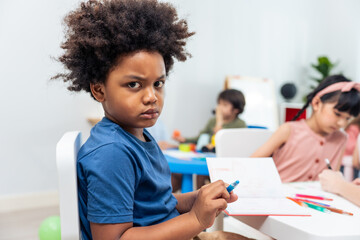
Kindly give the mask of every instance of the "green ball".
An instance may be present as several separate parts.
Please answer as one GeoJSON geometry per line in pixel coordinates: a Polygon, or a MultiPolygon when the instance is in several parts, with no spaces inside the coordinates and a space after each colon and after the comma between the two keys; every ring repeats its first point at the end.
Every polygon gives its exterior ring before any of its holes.
{"type": "Polygon", "coordinates": [[[46,218],[41,224],[39,230],[39,239],[42,240],[61,240],[61,234],[60,221],[60,217],[58,216],[53,216],[46,218]]]}

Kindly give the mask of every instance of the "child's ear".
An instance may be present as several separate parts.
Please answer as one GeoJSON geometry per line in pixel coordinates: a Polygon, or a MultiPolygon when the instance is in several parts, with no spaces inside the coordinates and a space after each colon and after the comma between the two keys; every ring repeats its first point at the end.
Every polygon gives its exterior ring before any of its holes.
{"type": "Polygon", "coordinates": [[[104,88],[104,84],[102,83],[90,83],[90,87],[92,95],[93,95],[98,102],[103,102],[105,99],[104,88]]]}
{"type": "Polygon", "coordinates": [[[319,106],[321,102],[320,98],[316,96],[317,97],[315,97],[311,100],[311,104],[314,111],[318,110],[319,108],[319,106]]]}

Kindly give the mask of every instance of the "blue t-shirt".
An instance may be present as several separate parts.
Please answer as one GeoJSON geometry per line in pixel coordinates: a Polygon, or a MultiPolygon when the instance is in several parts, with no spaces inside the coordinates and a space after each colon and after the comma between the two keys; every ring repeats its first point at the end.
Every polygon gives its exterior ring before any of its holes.
{"type": "Polygon", "coordinates": [[[177,201],[172,194],[170,170],[168,164],[156,142],[148,132],[144,129],[144,135],[148,142],[143,142],[124,130],[118,125],[104,117],[91,131],[90,137],[81,148],[78,154],[77,164],[79,208],[82,235],[85,240],[92,239],[89,221],[96,223],[120,223],[133,222],[133,226],[147,226],[166,221],[179,215],[176,209],[177,201]]]}

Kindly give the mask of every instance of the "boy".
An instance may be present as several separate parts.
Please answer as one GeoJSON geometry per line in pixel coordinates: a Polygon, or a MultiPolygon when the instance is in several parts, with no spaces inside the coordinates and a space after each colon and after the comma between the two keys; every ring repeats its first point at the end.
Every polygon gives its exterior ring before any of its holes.
{"type": "Polygon", "coordinates": [[[163,86],[174,61],[174,57],[183,62],[188,55],[184,50],[185,40],[195,33],[188,32],[186,21],[178,19],[176,11],[171,5],[153,0],[148,1],[134,0],[111,0],[107,1],[91,1],[81,4],[79,8],[69,14],[64,20],[67,25],[66,40],[61,47],[66,51],[59,59],[70,72],[54,76],[70,83],[69,90],[90,92],[92,97],[102,104],[105,116],[92,130],[89,138],[79,151],[77,163],[80,220],[83,239],[190,239],[213,224],[215,218],[229,203],[237,200],[237,195],[226,192],[226,183],[219,181],[208,185],[196,192],[176,195],[171,194],[169,167],[154,139],[144,128],[154,125],[161,112],[163,105],[163,86]]]}
{"type": "Polygon", "coordinates": [[[214,135],[218,131],[224,128],[246,128],[246,123],[241,119],[237,116],[244,111],[245,105],[245,98],[242,92],[238,90],[234,89],[227,89],[220,93],[217,99],[217,106],[215,111],[215,117],[211,118],[206,125],[204,129],[200,132],[198,136],[191,138],[185,138],[181,136],[174,136],[173,139],[178,141],[182,143],[186,142],[189,143],[197,143],[198,139],[201,134],[209,134],[210,137],[214,135]]]}

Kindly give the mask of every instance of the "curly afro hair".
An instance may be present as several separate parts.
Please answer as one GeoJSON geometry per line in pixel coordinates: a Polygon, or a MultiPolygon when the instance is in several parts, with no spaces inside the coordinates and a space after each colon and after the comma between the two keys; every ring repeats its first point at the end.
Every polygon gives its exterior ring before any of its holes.
{"type": "Polygon", "coordinates": [[[76,10],[71,12],[65,17],[64,21],[67,27],[65,31],[65,42],[60,46],[66,52],[57,59],[69,70],[65,73],[58,74],[51,79],[61,79],[65,82],[69,83],[68,89],[71,91],[79,91],[84,90],[91,93],[90,88],[90,83],[104,83],[110,70],[116,65],[119,57],[138,51],[142,50],[159,52],[163,57],[167,75],[174,64],[174,58],[180,61],[184,61],[191,55],[184,50],[186,39],[193,35],[194,31],[189,33],[187,23],[184,19],[179,19],[176,11],[174,7],[168,3],[161,3],[154,0],[92,0],[80,4],[76,10]]]}

